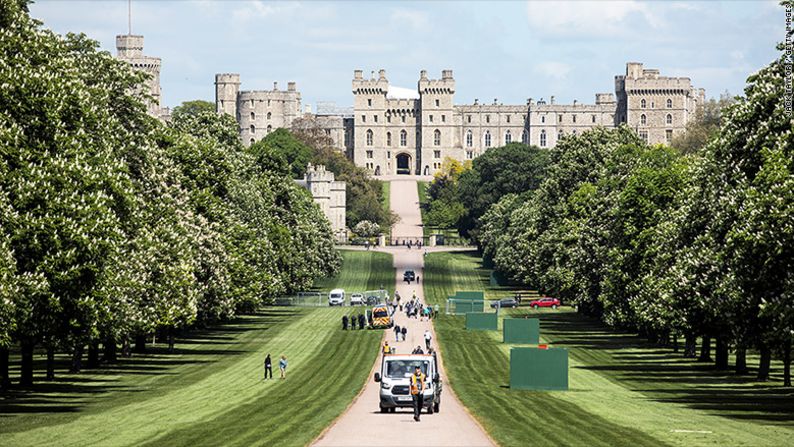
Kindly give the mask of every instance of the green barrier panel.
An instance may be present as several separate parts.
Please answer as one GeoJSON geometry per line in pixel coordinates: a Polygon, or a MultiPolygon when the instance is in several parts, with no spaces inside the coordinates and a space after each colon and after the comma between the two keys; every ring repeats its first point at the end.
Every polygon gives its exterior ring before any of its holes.
{"type": "Polygon", "coordinates": [[[563,348],[553,348],[545,349],[522,347],[520,348],[512,348],[510,354],[510,388],[524,390],[568,390],[568,350],[563,348]]]}
{"type": "Polygon", "coordinates": [[[452,302],[453,308],[452,306],[451,312],[455,314],[463,314],[471,312],[484,312],[484,301],[464,300],[459,299],[454,297],[448,297],[452,302]]]}
{"type": "Polygon", "coordinates": [[[456,295],[451,298],[462,299],[480,300],[480,301],[484,300],[484,292],[480,291],[456,291],[456,295]]]}
{"type": "Polygon", "coordinates": [[[536,318],[529,319],[517,318],[505,318],[503,321],[503,342],[510,344],[539,344],[540,326],[540,321],[536,318]]]}
{"type": "Polygon", "coordinates": [[[466,330],[497,330],[498,321],[498,317],[496,313],[470,312],[466,314],[466,330]]]}

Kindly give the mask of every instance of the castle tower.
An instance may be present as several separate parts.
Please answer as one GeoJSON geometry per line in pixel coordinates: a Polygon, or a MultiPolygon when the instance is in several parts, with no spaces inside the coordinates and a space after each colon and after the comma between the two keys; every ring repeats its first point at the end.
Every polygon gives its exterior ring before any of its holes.
{"type": "Polygon", "coordinates": [[[147,103],[147,109],[149,114],[156,117],[161,117],[163,110],[161,107],[161,92],[160,81],[161,59],[156,57],[145,56],[143,53],[144,39],[143,35],[131,35],[117,35],[116,39],[117,59],[122,60],[128,63],[135,69],[149,74],[150,78],[146,81],[147,93],[151,98],[147,103]]]}
{"type": "Polygon", "coordinates": [[[353,125],[356,130],[353,134],[354,160],[359,166],[363,166],[378,175],[384,172],[388,158],[387,149],[386,122],[392,118],[387,116],[387,95],[389,91],[389,85],[385,70],[380,69],[376,78],[374,71],[369,79],[365,79],[361,70],[355,70],[352,82],[352,90],[354,97],[354,110],[353,125]]]}
{"type": "Polygon", "coordinates": [[[336,181],[333,172],[327,171],[324,165],[320,165],[314,166],[309,163],[303,182],[312,195],[314,200],[319,206],[330,223],[335,236],[339,240],[345,238],[346,210],[346,187],[345,182],[340,181],[336,181]]]}
{"type": "Polygon", "coordinates": [[[235,73],[224,73],[215,75],[215,92],[216,112],[220,114],[225,113],[237,118],[237,100],[240,84],[240,75],[235,73]]]}
{"type": "Polygon", "coordinates": [[[442,71],[441,79],[428,79],[426,71],[422,69],[418,83],[418,90],[420,97],[421,118],[419,131],[421,136],[421,141],[417,163],[419,174],[431,174],[441,167],[442,160],[447,155],[462,159],[462,154],[453,154],[453,148],[461,148],[453,122],[455,83],[452,70],[447,69],[442,71]]]}

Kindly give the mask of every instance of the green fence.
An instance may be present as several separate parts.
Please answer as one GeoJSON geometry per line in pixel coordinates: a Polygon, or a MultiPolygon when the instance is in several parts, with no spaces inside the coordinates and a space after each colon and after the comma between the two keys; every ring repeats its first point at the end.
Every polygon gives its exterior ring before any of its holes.
{"type": "Polygon", "coordinates": [[[524,347],[510,349],[510,388],[522,390],[568,390],[568,350],[563,348],[554,348],[544,349],[524,347]]]}
{"type": "Polygon", "coordinates": [[[496,313],[474,312],[466,313],[466,330],[497,330],[498,322],[498,316],[496,313]]]}
{"type": "Polygon", "coordinates": [[[503,321],[503,342],[510,344],[539,344],[540,328],[540,319],[506,318],[503,321]]]}
{"type": "Polygon", "coordinates": [[[467,299],[483,301],[484,299],[484,291],[456,291],[455,296],[449,298],[461,300],[463,299],[467,299]]]}

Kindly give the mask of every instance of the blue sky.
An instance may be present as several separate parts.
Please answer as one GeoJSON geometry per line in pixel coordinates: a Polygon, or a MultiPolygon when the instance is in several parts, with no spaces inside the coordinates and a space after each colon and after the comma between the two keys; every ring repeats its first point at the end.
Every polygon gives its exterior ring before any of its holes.
{"type": "MultiPolygon", "coordinates": [[[[485,103],[525,104],[526,99],[556,96],[558,102],[594,102],[594,93],[614,91],[613,75],[625,73],[625,61],[644,62],[646,67],[660,69],[662,75],[689,76],[696,86],[705,88],[708,98],[727,90],[740,95],[747,76],[776,58],[775,44],[784,37],[784,11],[775,1],[677,2],[607,1],[401,2],[305,2],[149,0],[132,2],[132,32],[145,35],[145,54],[162,57],[161,80],[164,104],[172,107],[188,99],[214,100],[214,73],[240,72],[243,90],[270,89],[274,80],[284,89],[287,81],[296,80],[305,104],[334,100],[340,106],[352,104],[351,81],[354,69],[364,69],[365,75],[384,67],[391,84],[415,88],[420,69],[427,69],[431,78],[440,77],[441,69],[453,68],[456,81],[456,104],[469,104],[476,98],[485,103]]],[[[115,53],[115,35],[127,33],[127,1],[71,1],[39,0],[31,6],[31,14],[56,32],[83,32],[100,42],[102,48],[115,53]]]]}

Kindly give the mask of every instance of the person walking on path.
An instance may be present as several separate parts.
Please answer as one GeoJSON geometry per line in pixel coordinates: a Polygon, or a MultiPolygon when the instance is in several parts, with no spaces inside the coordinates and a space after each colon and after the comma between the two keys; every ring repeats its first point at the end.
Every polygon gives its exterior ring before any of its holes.
{"type": "Polygon", "coordinates": [[[405,326],[404,325],[401,329],[402,336],[402,340],[405,341],[406,339],[407,331],[407,327],[405,326]]]}
{"type": "Polygon", "coordinates": [[[395,341],[398,342],[400,341],[401,328],[399,325],[395,325],[394,327],[395,337],[395,341]]]}
{"type": "Polygon", "coordinates": [[[285,380],[286,376],[286,371],[288,363],[285,355],[282,355],[279,362],[280,374],[280,378],[285,380]]]}
{"type": "Polygon", "coordinates": [[[426,330],[424,334],[425,341],[426,345],[426,349],[428,349],[429,350],[431,346],[432,335],[429,330],[426,330]]]}
{"type": "Polygon", "coordinates": [[[411,381],[410,390],[413,398],[414,420],[418,422],[420,421],[420,416],[423,405],[423,394],[425,383],[425,375],[421,370],[420,366],[416,366],[414,374],[411,377],[411,381]]]}
{"type": "Polygon", "coordinates": [[[268,353],[264,361],[264,379],[268,379],[268,373],[271,379],[272,379],[272,366],[271,355],[268,353]]]}

